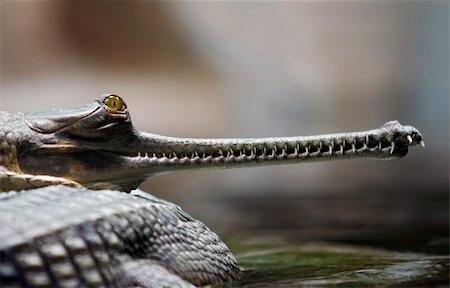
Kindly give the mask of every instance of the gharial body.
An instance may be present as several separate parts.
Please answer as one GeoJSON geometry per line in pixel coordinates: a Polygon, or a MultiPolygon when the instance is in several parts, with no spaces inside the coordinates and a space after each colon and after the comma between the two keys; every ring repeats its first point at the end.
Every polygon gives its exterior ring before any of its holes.
{"type": "Polygon", "coordinates": [[[234,257],[220,238],[202,223],[192,218],[175,205],[134,189],[148,177],[164,172],[182,169],[251,166],[352,158],[366,158],[387,160],[401,158],[407,154],[409,146],[424,145],[422,136],[416,128],[391,121],[377,129],[359,132],[300,137],[229,139],[203,139],[167,137],[142,132],[133,127],[126,105],[120,97],[107,93],[87,106],[69,110],[56,109],[37,113],[16,113],[0,112],[0,191],[9,192],[0,194],[0,285],[5,286],[134,286],[150,287],[218,284],[238,279],[240,270],[234,257]]]}

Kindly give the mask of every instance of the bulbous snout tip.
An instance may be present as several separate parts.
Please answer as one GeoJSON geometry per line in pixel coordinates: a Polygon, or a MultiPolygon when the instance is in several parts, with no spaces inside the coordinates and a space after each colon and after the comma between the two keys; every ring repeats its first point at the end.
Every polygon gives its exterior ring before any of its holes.
{"type": "Polygon", "coordinates": [[[409,145],[420,145],[421,147],[425,147],[425,143],[423,139],[423,136],[420,131],[416,128],[412,126],[407,126],[408,130],[409,130],[407,136],[406,136],[409,145]]]}
{"type": "Polygon", "coordinates": [[[398,121],[394,120],[395,121],[390,121],[384,124],[381,128],[382,129],[386,129],[392,132],[397,135],[397,137],[407,141],[407,145],[410,146],[414,146],[419,145],[423,147],[425,147],[425,142],[424,142],[422,133],[416,128],[413,126],[406,125],[406,126],[401,125],[398,121]]]}

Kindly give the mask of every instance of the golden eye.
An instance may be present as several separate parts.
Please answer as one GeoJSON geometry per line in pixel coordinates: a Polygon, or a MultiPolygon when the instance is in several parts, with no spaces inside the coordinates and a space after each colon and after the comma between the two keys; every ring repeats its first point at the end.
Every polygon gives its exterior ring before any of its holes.
{"type": "Polygon", "coordinates": [[[110,110],[115,111],[122,111],[125,109],[125,105],[123,101],[120,97],[113,95],[109,95],[111,96],[106,97],[103,102],[110,110]]]}

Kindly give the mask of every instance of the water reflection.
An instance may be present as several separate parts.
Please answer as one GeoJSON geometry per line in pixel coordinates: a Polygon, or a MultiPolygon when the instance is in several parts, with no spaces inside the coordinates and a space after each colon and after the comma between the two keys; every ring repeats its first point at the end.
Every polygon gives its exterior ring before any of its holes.
{"type": "MultiPolygon", "coordinates": [[[[263,251],[259,246],[256,253],[245,252],[238,257],[238,261],[244,268],[243,279],[234,286],[239,287],[377,287],[381,286],[386,287],[427,287],[440,284],[444,285],[449,283],[449,256],[428,256],[423,254],[391,252],[385,250],[327,243],[315,243],[309,242],[294,247],[282,248],[267,248],[263,251]]],[[[251,245],[241,249],[254,249],[251,245]]]]}

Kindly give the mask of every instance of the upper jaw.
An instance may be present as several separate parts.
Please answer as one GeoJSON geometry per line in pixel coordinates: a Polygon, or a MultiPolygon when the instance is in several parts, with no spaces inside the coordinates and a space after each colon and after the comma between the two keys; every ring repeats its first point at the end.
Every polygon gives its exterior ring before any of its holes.
{"type": "MultiPolygon", "coordinates": [[[[409,146],[424,145],[422,134],[413,126],[403,126],[396,121],[391,121],[377,129],[359,132],[300,137],[253,139],[186,139],[167,137],[141,132],[128,125],[118,126],[110,136],[103,139],[75,139],[65,137],[51,143],[42,144],[38,153],[34,155],[29,154],[31,161],[48,161],[47,155],[59,159],[60,166],[67,171],[61,177],[70,176],[76,177],[75,181],[92,188],[126,189],[135,187],[149,176],[181,168],[254,166],[266,164],[305,162],[309,162],[330,159],[362,158],[395,159],[405,156],[408,151],[409,146]]],[[[30,168],[29,172],[42,172],[42,165],[36,165],[30,168]]],[[[57,168],[54,173],[61,173],[57,168]]]]}
{"type": "Polygon", "coordinates": [[[262,160],[320,160],[328,158],[337,158],[341,155],[347,158],[352,157],[396,159],[405,156],[408,151],[408,147],[418,145],[424,146],[423,136],[415,127],[402,125],[397,121],[390,121],[378,129],[362,132],[349,133],[302,137],[309,146],[288,146],[288,144],[278,143],[266,144],[275,139],[281,139],[286,142],[298,137],[255,139],[199,139],[166,137],[137,131],[131,145],[125,145],[128,150],[116,151],[104,151],[125,157],[136,166],[145,165],[152,167],[158,166],[161,170],[170,170],[170,167],[192,166],[197,164],[211,166],[221,166],[225,163],[228,167],[235,162],[253,162],[258,163],[262,160]],[[350,135],[347,139],[355,142],[345,141],[343,134],[350,135]]]}
{"type": "Polygon", "coordinates": [[[397,121],[389,121],[379,128],[382,132],[384,129],[388,139],[392,143],[390,144],[400,146],[406,148],[409,146],[415,146],[419,145],[424,147],[425,145],[421,132],[416,128],[412,126],[407,125],[403,126],[397,121]]]}

